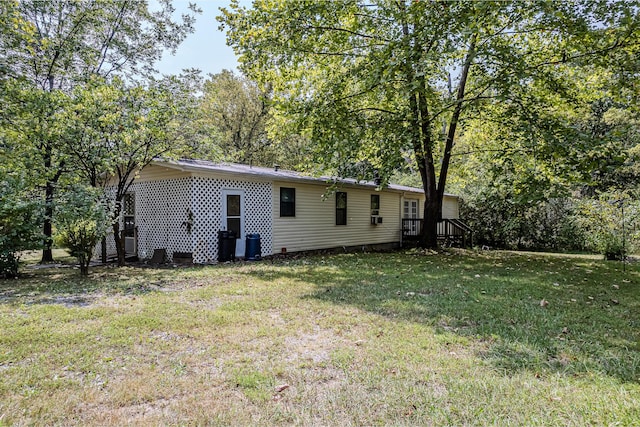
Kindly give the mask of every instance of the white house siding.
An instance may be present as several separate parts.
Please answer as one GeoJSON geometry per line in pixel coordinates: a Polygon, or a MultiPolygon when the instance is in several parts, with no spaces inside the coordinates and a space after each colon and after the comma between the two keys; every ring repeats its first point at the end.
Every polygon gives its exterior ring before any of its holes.
{"type": "Polygon", "coordinates": [[[209,176],[194,176],[193,189],[193,212],[194,216],[193,237],[193,262],[198,263],[211,263],[217,261],[218,251],[218,231],[222,229],[222,190],[244,190],[245,205],[245,232],[260,234],[263,255],[267,255],[272,245],[272,230],[271,211],[272,183],[255,180],[228,179],[228,175],[219,177],[215,175],[209,176]]]}
{"type": "Polygon", "coordinates": [[[442,212],[443,218],[450,219],[459,219],[459,202],[457,196],[449,196],[445,195],[443,198],[443,203],[442,212]]]}
{"type": "MultiPolygon", "coordinates": [[[[335,196],[331,195],[323,201],[326,186],[282,181],[274,181],[273,202],[273,254],[281,253],[283,247],[288,252],[329,248],[390,243],[400,241],[400,212],[401,194],[387,191],[378,192],[372,189],[362,189],[345,186],[339,190],[347,193],[347,225],[335,225],[335,196]],[[280,217],[280,187],[296,188],[295,217],[280,217]],[[370,221],[371,215],[370,203],[372,194],[378,194],[380,198],[380,214],[384,223],[373,226],[370,221]]],[[[267,246],[263,244],[263,250],[267,246]]]]}
{"type": "MultiPolygon", "coordinates": [[[[445,195],[443,198],[442,217],[446,219],[459,219],[459,200],[457,196],[445,195]]],[[[424,214],[424,210],[425,198],[423,194],[413,193],[405,193],[403,199],[404,200],[409,199],[418,200],[418,217],[423,218],[424,214]]],[[[403,215],[403,212],[400,213],[403,215]]]]}

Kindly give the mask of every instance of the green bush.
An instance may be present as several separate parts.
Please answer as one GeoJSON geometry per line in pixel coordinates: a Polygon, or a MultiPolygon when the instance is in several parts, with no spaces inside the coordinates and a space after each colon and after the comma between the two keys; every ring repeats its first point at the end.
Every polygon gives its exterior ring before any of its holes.
{"type": "Polygon", "coordinates": [[[3,173],[0,177],[0,278],[12,278],[18,276],[19,264],[19,255],[21,251],[38,248],[42,241],[42,236],[40,228],[42,216],[41,202],[39,198],[29,194],[24,179],[16,175],[3,173]]]}
{"type": "Polygon", "coordinates": [[[610,260],[622,260],[637,248],[637,235],[628,231],[637,229],[639,207],[637,202],[624,193],[612,192],[602,194],[596,199],[585,199],[580,202],[575,219],[577,225],[583,229],[587,247],[592,250],[603,255],[610,260]]]}
{"type": "Polygon", "coordinates": [[[99,190],[89,187],[78,186],[71,189],[62,196],[56,211],[56,222],[57,226],[56,243],[68,249],[71,255],[77,258],[80,266],[80,273],[84,276],[88,275],[89,264],[96,246],[107,233],[111,225],[108,207],[104,196],[99,190]]]}
{"type": "Polygon", "coordinates": [[[579,250],[584,249],[584,240],[582,236],[582,230],[573,223],[572,219],[574,207],[574,200],[566,198],[557,198],[535,203],[525,203],[519,204],[498,194],[489,192],[482,192],[471,197],[464,199],[460,209],[460,216],[474,231],[474,239],[476,244],[499,248],[534,250],[579,250]]]}

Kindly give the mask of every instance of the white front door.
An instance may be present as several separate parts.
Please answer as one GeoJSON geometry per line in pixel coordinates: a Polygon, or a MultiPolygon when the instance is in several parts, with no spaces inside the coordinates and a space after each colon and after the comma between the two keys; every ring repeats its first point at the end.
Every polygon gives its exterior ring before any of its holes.
{"type": "Polygon", "coordinates": [[[233,231],[236,236],[236,257],[243,257],[245,253],[245,219],[244,214],[245,210],[244,201],[244,191],[240,190],[222,190],[222,229],[228,231],[233,231]]]}

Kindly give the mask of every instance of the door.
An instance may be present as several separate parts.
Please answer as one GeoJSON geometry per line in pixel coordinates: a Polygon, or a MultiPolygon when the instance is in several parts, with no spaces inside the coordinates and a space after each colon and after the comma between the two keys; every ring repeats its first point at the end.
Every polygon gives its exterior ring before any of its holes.
{"type": "Polygon", "coordinates": [[[122,211],[124,215],[123,228],[122,233],[124,237],[125,250],[125,254],[130,255],[137,255],[137,234],[135,222],[135,201],[133,193],[127,193],[124,195],[122,211]]]}
{"type": "Polygon", "coordinates": [[[222,229],[228,231],[233,231],[236,236],[236,257],[242,256],[243,257],[245,253],[245,219],[244,214],[245,210],[244,203],[244,191],[240,190],[222,190],[222,229]]]}
{"type": "Polygon", "coordinates": [[[418,217],[419,219],[418,203],[418,199],[405,199],[403,209],[403,219],[413,219],[416,221],[411,221],[404,224],[404,229],[406,234],[413,236],[419,235],[419,224],[418,217]]]}

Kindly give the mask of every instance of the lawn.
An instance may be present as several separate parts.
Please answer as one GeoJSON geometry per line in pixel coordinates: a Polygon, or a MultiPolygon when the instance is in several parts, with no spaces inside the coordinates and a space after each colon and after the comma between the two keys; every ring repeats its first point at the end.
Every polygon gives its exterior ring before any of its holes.
{"type": "Polygon", "coordinates": [[[19,280],[0,281],[0,425],[115,425],[203,424],[242,425],[639,425],[640,415],[640,265],[630,264],[624,273],[620,263],[570,256],[456,251],[435,255],[411,251],[381,254],[349,254],[189,268],[94,268],[86,281],[72,268],[27,269],[19,280]]]}

